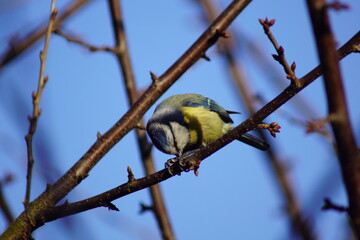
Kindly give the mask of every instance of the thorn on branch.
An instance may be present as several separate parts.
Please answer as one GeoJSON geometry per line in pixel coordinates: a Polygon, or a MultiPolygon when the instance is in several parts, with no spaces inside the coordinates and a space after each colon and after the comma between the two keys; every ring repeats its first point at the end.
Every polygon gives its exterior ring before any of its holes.
{"type": "Polygon", "coordinates": [[[140,208],[141,206],[139,213],[142,214],[148,211],[153,211],[154,209],[154,207],[153,206],[145,205],[144,203],[140,203],[140,208]]]}
{"type": "Polygon", "coordinates": [[[135,180],[134,174],[132,172],[132,168],[131,170],[130,166],[127,167],[128,177],[128,183],[129,183],[135,180]]]}
{"type": "Polygon", "coordinates": [[[201,57],[202,58],[206,60],[207,61],[211,61],[211,60],[204,52],[201,57]]]}
{"type": "Polygon", "coordinates": [[[226,38],[230,38],[232,36],[226,33],[226,32],[222,30],[216,29],[216,34],[220,37],[226,38]]]}
{"type": "Polygon", "coordinates": [[[349,208],[335,204],[328,198],[325,198],[324,200],[324,204],[321,209],[322,210],[324,211],[329,210],[334,210],[340,212],[347,212],[349,208]]]}
{"type": "Polygon", "coordinates": [[[270,123],[272,124],[268,124],[262,123],[257,126],[260,128],[269,130],[270,134],[274,137],[276,137],[276,133],[279,133],[280,131],[281,126],[277,123],[275,122],[270,123]]]}
{"type": "Polygon", "coordinates": [[[150,75],[153,82],[153,83],[158,81],[158,77],[152,72],[150,70],[150,75]]]}
{"type": "Polygon", "coordinates": [[[120,211],[113,203],[109,202],[104,202],[106,203],[100,202],[100,205],[104,207],[107,207],[109,211],[111,210],[116,211],[120,211]]]}
{"type": "Polygon", "coordinates": [[[291,70],[295,73],[296,66],[296,62],[294,61],[291,66],[291,70]]]}
{"type": "Polygon", "coordinates": [[[102,135],[98,130],[97,135],[97,139],[99,139],[103,136],[102,135]]]}

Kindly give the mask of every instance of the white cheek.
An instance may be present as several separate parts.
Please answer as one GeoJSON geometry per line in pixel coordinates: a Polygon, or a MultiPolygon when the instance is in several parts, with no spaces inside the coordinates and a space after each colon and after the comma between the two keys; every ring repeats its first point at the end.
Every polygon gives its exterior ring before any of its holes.
{"type": "Polygon", "coordinates": [[[172,129],[173,135],[174,133],[175,143],[177,148],[180,152],[180,154],[182,154],[185,147],[188,145],[189,141],[189,133],[188,129],[184,126],[176,122],[170,122],[170,125],[172,129]]]}

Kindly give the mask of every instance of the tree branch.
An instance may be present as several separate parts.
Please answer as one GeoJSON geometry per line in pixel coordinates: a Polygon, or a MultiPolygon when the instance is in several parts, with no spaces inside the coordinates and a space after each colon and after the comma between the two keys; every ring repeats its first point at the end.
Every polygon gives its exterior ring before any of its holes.
{"type": "Polygon", "coordinates": [[[329,7],[324,0],[307,0],[307,3],[311,19],[322,70],[324,75],[324,80],[327,97],[328,107],[328,115],[332,117],[331,125],[335,138],[336,145],[338,152],[338,156],[342,171],[342,175],[346,188],[349,201],[349,214],[352,222],[354,233],[358,238],[360,235],[360,152],[356,144],[352,127],[350,122],[343,83],[339,63],[339,59],[335,50],[336,45],[327,11],[329,7]]]}
{"type": "Polygon", "coordinates": [[[280,45],[278,43],[275,37],[270,30],[270,27],[275,24],[275,19],[269,21],[267,18],[265,20],[261,19],[259,19],[260,24],[262,25],[265,33],[268,37],[270,41],[273,45],[276,51],[277,51],[277,55],[275,54],[272,55],[274,59],[280,63],[283,67],[284,70],[287,75],[287,78],[291,80],[291,83],[295,85],[296,87],[297,85],[298,87],[299,81],[295,74],[295,71],[296,65],[294,61],[291,66],[288,63],[284,53],[284,48],[280,45]]]}
{"type": "Polygon", "coordinates": [[[35,133],[37,127],[37,123],[41,112],[40,106],[40,102],[43,90],[47,81],[48,81],[48,77],[45,77],[45,68],[48,49],[52,30],[56,16],[58,11],[55,7],[56,0],[52,0],[51,5],[51,12],[49,22],[46,33],[43,51],[40,52],[40,70],[38,83],[37,92],[33,92],[32,96],[33,100],[33,115],[28,117],[30,124],[29,128],[28,133],[25,137],[27,146],[28,162],[27,167],[26,190],[24,202],[23,201],[26,210],[30,200],[31,187],[32,177],[32,171],[34,162],[33,151],[33,137],[35,133]]]}
{"type": "Polygon", "coordinates": [[[54,33],[64,38],[69,42],[75,43],[86,48],[90,51],[92,52],[99,51],[111,52],[114,53],[115,51],[115,50],[107,46],[104,46],[100,47],[92,45],[80,39],[69,35],[59,29],[55,29],[54,32],[54,33]]]}
{"type": "Polygon", "coordinates": [[[197,40],[164,74],[155,80],[136,102],[129,111],[104,134],[97,139],[97,140],[83,156],[55,183],[51,185],[30,204],[27,213],[23,212],[9,227],[0,238],[1,239],[20,239],[24,236],[28,236],[35,229],[44,224],[42,217],[46,209],[53,206],[65,196],[85,178],[87,177],[89,172],[108,151],[129,132],[132,128],[136,127],[138,122],[143,115],[158,98],[188,69],[215,43],[220,36],[218,32],[224,32],[225,30],[242,10],[252,1],[250,0],[234,0],[197,40]]]}
{"type": "MultiPolygon", "coordinates": [[[[129,106],[132,106],[136,101],[138,97],[135,78],[133,72],[130,59],[130,55],[128,50],[124,27],[123,18],[120,5],[119,0],[109,0],[109,3],[113,28],[116,41],[115,53],[121,69],[125,87],[126,89],[129,106]]],[[[155,216],[162,235],[162,239],[171,240],[175,239],[175,238],[165,204],[162,195],[161,190],[159,185],[153,185],[149,188],[152,201],[152,205],[151,209],[155,216]]],[[[155,172],[155,165],[150,151],[151,145],[147,139],[145,130],[136,129],[136,133],[138,146],[145,171],[145,175],[149,175],[155,172]]],[[[143,126],[144,124],[143,118],[138,123],[143,126]]]]}

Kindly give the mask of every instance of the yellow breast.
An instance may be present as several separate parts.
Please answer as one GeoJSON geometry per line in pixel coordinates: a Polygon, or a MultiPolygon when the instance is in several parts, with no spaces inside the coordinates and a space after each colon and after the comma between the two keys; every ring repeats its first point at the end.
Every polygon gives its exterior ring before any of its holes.
{"type": "Polygon", "coordinates": [[[206,109],[201,107],[183,107],[184,119],[190,130],[190,141],[191,145],[207,145],[214,141],[220,137],[229,130],[229,124],[224,123],[217,113],[206,109]]]}

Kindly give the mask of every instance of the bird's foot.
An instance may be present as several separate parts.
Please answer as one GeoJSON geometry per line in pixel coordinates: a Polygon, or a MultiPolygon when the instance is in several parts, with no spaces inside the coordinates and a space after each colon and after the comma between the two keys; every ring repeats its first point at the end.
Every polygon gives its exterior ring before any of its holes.
{"type": "Polygon", "coordinates": [[[188,172],[193,169],[195,174],[197,177],[198,173],[197,169],[199,168],[200,164],[201,161],[191,162],[188,161],[188,157],[196,152],[199,149],[195,149],[197,150],[194,150],[186,152],[180,156],[167,160],[167,162],[165,164],[165,168],[167,168],[169,173],[172,175],[174,175],[170,168],[173,164],[178,162],[181,172],[177,174],[180,175],[182,171],[187,172],[188,172]]]}

